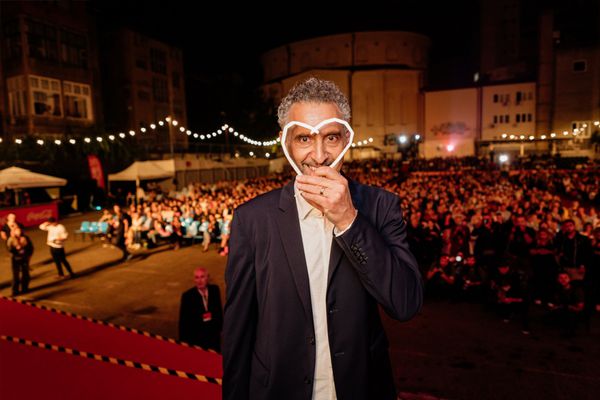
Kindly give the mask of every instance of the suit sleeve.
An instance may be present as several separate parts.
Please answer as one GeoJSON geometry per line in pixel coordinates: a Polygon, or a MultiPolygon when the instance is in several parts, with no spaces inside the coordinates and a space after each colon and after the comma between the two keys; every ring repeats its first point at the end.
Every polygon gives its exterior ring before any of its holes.
{"type": "Polygon", "coordinates": [[[213,309],[213,316],[215,323],[218,327],[219,332],[223,331],[222,330],[223,324],[223,311],[220,294],[220,290],[217,285],[213,285],[213,292],[212,294],[214,301],[212,305],[213,309]]]}
{"type": "Polygon", "coordinates": [[[185,292],[181,297],[179,319],[179,340],[183,342],[190,343],[190,339],[189,335],[191,327],[190,326],[190,316],[189,318],[190,310],[189,312],[190,305],[186,298],[185,292]]]}
{"type": "Polygon", "coordinates": [[[253,242],[250,234],[246,231],[247,225],[243,224],[242,212],[238,209],[234,215],[230,239],[230,251],[225,273],[226,291],[226,302],[224,312],[223,343],[223,399],[228,400],[249,398],[250,368],[257,322],[257,305],[255,279],[253,242]]]}
{"type": "Polygon", "coordinates": [[[334,238],[342,248],[354,267],[364,287],[392,318],[403,321],[411,319],[421,308],[423,299],[423,289],[421,277],[416,260],[410,251],[406,238],[406,224],[402,217],[399,198],[395,196],[380,198],[379,210],[389,209],[381,227],[377,229],[360,211],[351,227],[341,235],[334,238]]]}

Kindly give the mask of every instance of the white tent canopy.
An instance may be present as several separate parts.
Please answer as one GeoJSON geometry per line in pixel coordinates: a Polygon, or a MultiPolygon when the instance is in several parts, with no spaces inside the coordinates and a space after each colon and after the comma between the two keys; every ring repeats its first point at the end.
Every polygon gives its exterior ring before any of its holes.
{"type": "Polygon", "coordinates": [[[0,191],[3,191],[7,189],[14,189],[35,188],[39,187],[43,188],[48,187],[52,187],[65,186],[68,180],[52,176],[37,173],[18,167],[10,167],[0,171],[0,191]]]}
{"type": "MultiPolygon", "coordinates": [[[[132,181],[137,182],[145,180],[162,179],[174,177],[174,171],[163,161],[136,161],[124,170],[114,174],[109,174],[108,179],[110,181],[132,181]]],[[[173,160],[167,160],[172,164],[173,160]]]]}

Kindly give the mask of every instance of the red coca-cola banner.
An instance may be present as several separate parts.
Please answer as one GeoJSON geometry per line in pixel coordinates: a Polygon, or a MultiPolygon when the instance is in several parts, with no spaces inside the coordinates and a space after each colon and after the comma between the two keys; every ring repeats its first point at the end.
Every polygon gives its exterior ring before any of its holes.
{"type": "Polygon", "coordinates": [[[105,184],[103,171],[102,166],[100,161],[96,155],[87,155],[90,172],[90,175],[92,179],[96,180],[99,188],[105,189],[105,184]]]}
{"type": "Polygon", "coordinates": [[[28,206],[0,209],[0,225],[4,225],[8,214],[13,212],[16,216],[16,221],[26,227],[36,226],[46,221],[51,217],[58,219],[58,209],[56,201],[51,203],[39,204],[28,206]]]}

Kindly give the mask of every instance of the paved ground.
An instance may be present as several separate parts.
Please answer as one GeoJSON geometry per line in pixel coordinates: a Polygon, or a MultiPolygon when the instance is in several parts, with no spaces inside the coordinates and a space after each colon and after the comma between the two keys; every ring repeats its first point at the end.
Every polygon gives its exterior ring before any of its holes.
{"type": "MultiPolygon", "coordinates": [[[[385,322],[390,338],[392,360],[398,385],[404,393],[401,398],[496,399],[595,399],[600,391],[600,317],[594,316],[591,333],[581,332],[573,339],[562,339],[556,330],[540,323],[541,312],[533,310],[532,335],[523,336],[515,323],[504,323],[477,305],[442,302],[426,302],[422,312],[416,319],[407,323],[397,323],[386,318],[385,322]]],[[[66,245],[68,258],[79,277],[73,280],[55,280],[56,271],[45,245],[45,233],[34,229],[27,232],[34,241],[35,251],[32,261],[32,292],[22,297],[56,308],[176,338],[179,295],[191,286],[192,270],[199,265],[207,267],[214,282],[222,287],[225,259],[216,253],[216,247],[204,254],[198,245],[175,250],[161,248],[125,263],[119,263],[120,251],[101,242],[71,238],[66,245]]],[[[0,248],[0,295],[10,295],[10,262],[5,247],[0,248]]],[[[63,222],[72,233],[83,219],[94,219],[96,214],[67,218],[63,222]]]]}

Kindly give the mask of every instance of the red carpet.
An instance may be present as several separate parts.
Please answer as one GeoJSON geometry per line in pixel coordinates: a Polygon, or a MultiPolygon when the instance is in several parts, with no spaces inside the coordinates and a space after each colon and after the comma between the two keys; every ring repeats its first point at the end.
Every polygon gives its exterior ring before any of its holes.
{"type": "Polygon", "coordinates": [[[178,398],[221,399],[220,381],[222,374],[220,355],[202,350],[64,315],[0,298],[0,386],[0,399],[87,399],[178,398]],[[19,339],[31,341],[27,344],[19,343],[19,339]]]}

